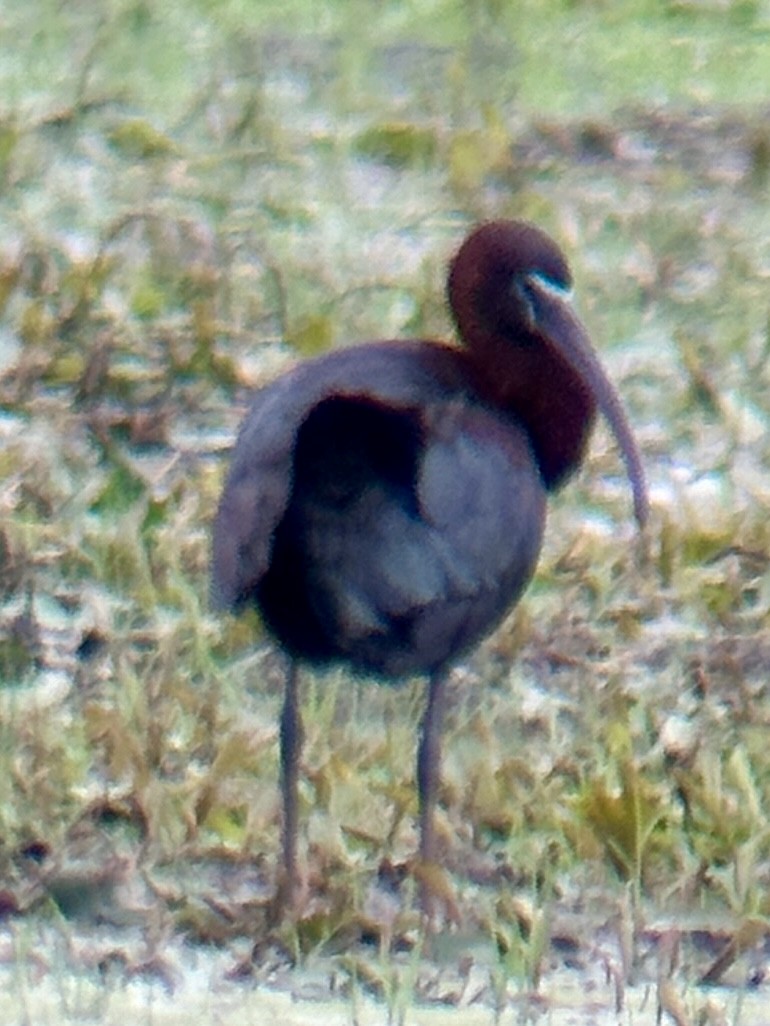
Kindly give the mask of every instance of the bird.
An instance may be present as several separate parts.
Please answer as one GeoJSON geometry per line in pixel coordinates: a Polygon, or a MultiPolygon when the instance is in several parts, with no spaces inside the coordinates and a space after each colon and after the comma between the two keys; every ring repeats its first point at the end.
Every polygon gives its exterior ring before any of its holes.
{"type": "Polygon", "coordinates": [[[446,292],[459,343],[428,339],[382,340],[350,345],[300,363],[257,392],[240,428],[214,521],[212,545],[212,593],[215,606],[234,612],[256,606],[266,629],[286,656],[285,687],[279,727],[282,834],[281,901],[293,909],[298,891],[298,788],[303,731],[298,689],[299,667],[346,666],[354,675],[386,682],[424,676],[428,690],[419,729],[416,765],[420,866],[436,866],[438,855],[434,820],[440,782],[441,729],[449,670],[493,630],[518,601],[535,572],[544,533],[547,499],[580,467],[597,414],[603,414],[619,446],[631,488],[635,517],[641,531],[649,518],[649,500],[642,459],[622,403],[571,304],[572,275],[563,251],[545,231],[526,221],[492,220],[473,227],[450,262],[446,292]]]}

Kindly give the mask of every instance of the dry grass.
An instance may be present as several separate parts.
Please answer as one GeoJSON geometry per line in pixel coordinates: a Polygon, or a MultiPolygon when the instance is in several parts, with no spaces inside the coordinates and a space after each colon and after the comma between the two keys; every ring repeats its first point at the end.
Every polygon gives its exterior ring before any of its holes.
{"type": "MultiPolygon", "coordinates": [[[[766,960],[770,859],[768,422],[768,115],[716,59],[697,96],[679,94],[669,59],[657,70],[674,100],[656,105],[654,71],[565,115],[562,86],[543,80],[545,114],[529,112],[537,36],[517,38],[517,59],[507,65],[489,39],[511,40],[516,28],[493,3],[450,15],[441,39],[387,6],[376,46],[336,14],[321,38],[239,20],[233,4],[215,27],[201,12],[125,2],[106,18],[64,4],[30,37],[27,13],[6,17],[25,69],[10,62],[0,123],[1,208],[7,223],[0,252],[0,913],[23,973],[38,970],[30,953],[43,935],[42,974],[73,967],[155,979],[173,989],[174,938],[223,950],[233,974],[382,998],[396,1020],[416,1001],[485,1002],[502,1012],[516,993],[549,1004],[548,980],[566,965],[585,975],[601,964],[610,1005],[632,980],[659,983],[659,1001],[674,1022],[704,1021],[710,998],[688,989],[701,980],[762,987],[766,960]],[[561,239],[576,268],[578,303],[627,401],[645,453],[656,509],[645,547],[635,538],[620,465],[601,430],[583,473],[555,501],[539,576],[516,614],[454,678],[439,825],[446,851],[446,933],[423,938],[404,869],[415,846],[413,751],[422,687],[380,688],[336,674],[306,678],[303,703],[308,733],[302,785],[309,895],[306,914],[296,926],[268,929],[267,910],[278,847],[276,737],[282,675],[254,623],[212,618],[207,606],[208,532],[234,430],[252,388],[301,355],[368,336],[444,334],[443,263],[468,223],[491,214],[533,217],[561,239]]],[[[675,25],[683,55],[733,48],[743,68],[763,68],[748,40],[767,15],[760,5],[678,6],[661,23],[629,4],[626,45],[675,25]]],[[[587,5],[571,13],[553,4],[555,22],[588,35],[591,53],[603,54],[624,24],[587,5]]],[[[594,69],[570,55],[588,93],[594,69]]]]}

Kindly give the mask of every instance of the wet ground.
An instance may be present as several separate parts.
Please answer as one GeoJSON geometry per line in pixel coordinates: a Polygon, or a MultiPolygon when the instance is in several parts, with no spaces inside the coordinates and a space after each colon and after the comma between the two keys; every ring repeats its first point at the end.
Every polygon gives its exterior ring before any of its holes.
{"type": "Polygon", "coordinates": [[[113,19],[65,5],[30,27],[19,12],[7,23],[18,44],[6,63],[1,129],[0,352],[0,1015],[6,1023],[135,1022],[432,1022],[657,1023],[755,1025],[770,1022],[767,980],[770,861],[768,424],[770,224],[770,152],[762,11],[682,6],[647,24],[631,4],[614,15],[555,7],[539,41],[503,18],[494,33],[445,11],[445,39],[383,21],[377,44],[332,28],[322,37],[243,23],[227,4],[215,25],[191,10],[127,4],[113,19]],[[415,846],[412,753],[422,688],[378,689],[337,675],[305,682],[309,737],[302,785],[311,899],[296,930],[266,928],[277,846],[276,717],[282,680],[254,625],[216,619],[207,610],[208,529],[232,436],[252,387],[303,355],[374,335],[444,335],[443,264],[468,223],[490,215],[531,217],[557,235],[575,266],[577,301],[637,427],[653,492],[654,521],[645,545],[635,538],[621,466],[601,429],[583,473],[554,501],[541,570],[516,615],[454,676],[442,802],[451,927],[426,942],[412,908],[407,867],[415,846]],[[636,34],[674,58],[634,69],[636,34]],[[548,60],[547,37],[558,31],[577,42],[556,70],[548,60]]]}

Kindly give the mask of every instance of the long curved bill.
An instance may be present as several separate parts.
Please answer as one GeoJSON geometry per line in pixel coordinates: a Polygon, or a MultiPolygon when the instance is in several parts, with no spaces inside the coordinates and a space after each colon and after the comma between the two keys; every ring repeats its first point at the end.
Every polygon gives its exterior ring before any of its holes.
{"type": "Polygon", "coordinates": [[[538,330],[570,365],[590,389],[598,408],[606,419],[618,443],[632,489],[635,517],[640,528],[645,527],[649,514],[649,497],[641,456],[618,394],[605,372],[585,330],[572,309],[566,294],[538,275],[528,275],[527,280],[527,296],[538,330]]]}

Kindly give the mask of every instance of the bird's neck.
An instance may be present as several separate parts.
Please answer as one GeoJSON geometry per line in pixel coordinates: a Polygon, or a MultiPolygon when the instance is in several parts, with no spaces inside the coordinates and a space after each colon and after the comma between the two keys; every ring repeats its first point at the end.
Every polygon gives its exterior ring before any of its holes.
{"type": "Polygon", "coordinates": [[[514,343],[493,334],[483,338],[476,337],[471,357],[478,390],[496,407],[504,410],[521,422],[528,433],[546,487],[551,491],[560,487],[577,468],[583,456],[595,417],[596,407],[591,395],[576,373],[538,338],[527,339],[522,335],[514,343]]]}

